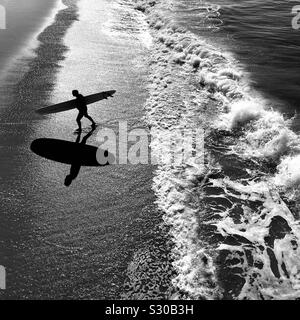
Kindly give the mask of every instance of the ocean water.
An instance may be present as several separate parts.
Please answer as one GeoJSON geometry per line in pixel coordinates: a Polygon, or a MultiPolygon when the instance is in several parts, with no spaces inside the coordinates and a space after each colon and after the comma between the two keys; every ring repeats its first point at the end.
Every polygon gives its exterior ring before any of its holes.
{"type": "Polygon", "coordinates": [[[54,14],[53,10],[56,10],[55,6],[59,4],[57,0],[50,0],[40,1],[34,0],[26,1],[22,0],[18,1],[12,0],[14,1],[0,1],[0,4],[5,12],[5,29],[0,29],[0,41],[1,45],[0,52],[0,63],[1,79],[13,62],[14,58],[18,55],[22,55],[30,53],[25,50],[36,45],[36,37],[42,30],[44,26],[50,23],[49,19],[53,19],[54,14]]]}
{"type": "MultiPolygon", "coordinates": [[[[291,11],[300,2],[294,1],[251,1],[216,1],[212,2],[196,1],[178,1],[175,6],[176,18],[188,29],[213,41],[226,50],[233,52],[249,74],[251,86],[268,98],[284,113],[292,117],[299,108],[299,80],[298,76],[300,65],[298,57],[299,47],[299,31],[292,28],[292,20],[296,14],[291,11]],[[199,10],[206,15],[204,19],[199,19],[199,10]]],[[[296,131],[300,128],[298,116],[292,125],[296,131]]]]}
{"type": "Polygon", "coordinates": [[[300,42],[298,30],[294,30],[292,26],[292,20],[295,16],[291,9],[300,2],[296,1],[262,1],[258,0],[232,1],[224,1],[175,1],[174,9],[177,21],[196,34],[208,38],[212,41],[233,52],[250,74],[251,85],[257,90],[262,92],[272,100],[279,99],[283,105],[283,109],[288,110],[292,113],[295,109],[299,109],[299,80],[298,76],[300,66],[298,55],[300,42]]]}
{"type": "Polygon", "coordinates": [[[153,181],[158,206],[164,214],[164,224],[170,227],[169,233],[173,241],[173,266],[176,274],[171,281],[175,291],[171,298],[222,299],[300,299],[300,259],[299,190],[300,176],[299,165],[299,122],[297,115],[299,96],[299,34],[292,27],[292,8],[297,2],[275,1],[191,1],[169,0],[165,1],[135,1],[134,8],[145,15],[153,40],[149,56],[149,97],[146,104],[146,119],[151,129],[152,139],[151,146],[154,153],[161,156],[153,181]],[[166,135],[178,142],[184,129],[193,134],[197,128],[203,128],[204,144],[202,152],[194,152],[193,157],[176,165],[168,160],[173,156],[181,152],[182,145],[173,143],[172,148],[164,143],[166,135]],[[200,159],[204,154],[204,164],[200,159]]]}

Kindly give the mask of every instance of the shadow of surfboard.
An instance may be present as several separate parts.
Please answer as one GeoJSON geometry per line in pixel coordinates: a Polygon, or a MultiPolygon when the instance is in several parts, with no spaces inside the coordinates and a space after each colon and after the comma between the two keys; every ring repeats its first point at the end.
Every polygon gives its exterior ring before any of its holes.
{"type": "Polygon", "coordinates": [[[80,134],[74,143],[73,142],[62,140],[45,138],[37,139],[32,142],[30,148],[32,152],[43,158],[65,164],[71,165],[70,172],[65,179],[65,185],[70,186],[72,182],[76,179],[82,166],[97,167],[110,165],[115,163],[115,159],[114,155],[105,150],[90,145],[86,145],[87,140],[92,134],[93,130],[80,141],[80,134]]]}
{"type": "Polygon", "coordinates": [[[68,141],[55,139],[41,138],[33,141],[30,147],[31,151],[40,156],[49,160],[71,165],[75,163],[84,166],[91,166],[96,167],[109,165],[114,163],[115,159],[114,155],[106,151],[108,150],[102,150],[94,146],[87,145],[68,141]]]}

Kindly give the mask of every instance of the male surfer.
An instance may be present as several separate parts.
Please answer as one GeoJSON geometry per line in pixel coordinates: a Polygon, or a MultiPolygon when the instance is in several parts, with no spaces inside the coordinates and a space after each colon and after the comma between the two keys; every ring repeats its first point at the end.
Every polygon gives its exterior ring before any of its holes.
{"type": "Polygon", "coordinates": [[[92,128],[94,129],[96,128],[96,124],[92,118],[88,115],[87,111],[87,107],[84,96],[79,93],[78,90],[73,90],[72,93],[73,96],[76,97],[76,107],[79,111],[79,113],[76,119],[76,121],[78,125],[78,132],[81,132],[81,120],[84,116],[92,122],[92,128]]]}

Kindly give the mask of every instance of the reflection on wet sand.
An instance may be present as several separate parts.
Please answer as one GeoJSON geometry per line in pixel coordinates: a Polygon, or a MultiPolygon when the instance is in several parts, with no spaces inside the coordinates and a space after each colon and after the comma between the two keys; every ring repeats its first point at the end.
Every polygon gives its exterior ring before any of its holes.
{"type": "Polygon", "coordinates": [[[86,145],[87,141],[92,135],[95,129],[91,129],[83,138],[80,143],[81,135],[81,131],[78,135],[75,142],[73,142],[55,139],[46,139],[48,138],[37,139],[33,141],[30,148],[36,154],[44,158],[54,161],[71,165],[70,172],[66,177],[64,182],[65,186],[70,186],[72,182],[76,179],[80,171],[81,166],[105,166],[114,163],[114,156],[106,150],[101,150],[94,146],[86,145]]]}

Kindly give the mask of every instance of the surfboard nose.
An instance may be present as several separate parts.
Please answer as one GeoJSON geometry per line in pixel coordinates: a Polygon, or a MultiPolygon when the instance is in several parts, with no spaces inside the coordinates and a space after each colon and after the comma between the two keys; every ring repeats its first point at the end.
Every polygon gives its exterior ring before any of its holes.
{"type": "Polygon", "coordinates": [[[38,154],[39,147],[41,144],[41,143],[40,139],[37,139],[33,141],[30,146],[30,150],[36,154],[38,154]]]}

